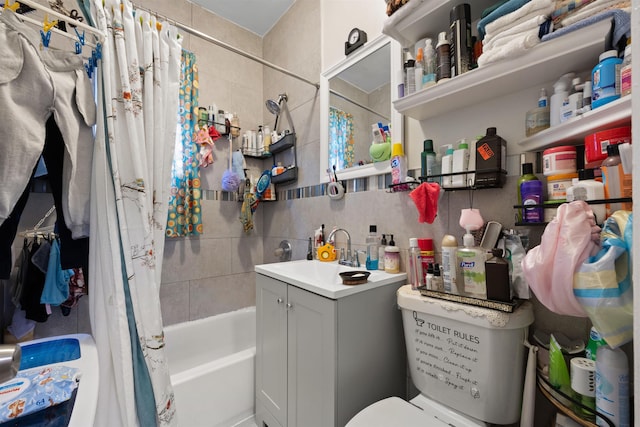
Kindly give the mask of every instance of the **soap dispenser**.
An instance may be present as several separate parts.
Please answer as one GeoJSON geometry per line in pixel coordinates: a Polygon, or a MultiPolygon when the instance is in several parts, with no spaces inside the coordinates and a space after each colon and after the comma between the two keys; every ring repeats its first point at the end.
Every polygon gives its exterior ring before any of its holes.
{"type": "Polygon", "coordinates": [[[483,299],[487,299],[485,261],[486,261],[485,249],[475,246],[475,239],[468,227],[463,237],[463,243],[464,247],[458,249],[456,253],[457,264],[460,268],[459,273],[461,277],[458,281],[459,285],[461,282],[464,291],[464,295],[476,298],[483,299]]]}
{"type": "Polygon", "coordinates": [[[569,73],[565,74],[553,85],[554,93],[551,97],[550,102],[550,126],[554,126],[561,123],[562,106],[564,101],[569,95],[568,90],[575,75],[572,71],[569,73]]]}

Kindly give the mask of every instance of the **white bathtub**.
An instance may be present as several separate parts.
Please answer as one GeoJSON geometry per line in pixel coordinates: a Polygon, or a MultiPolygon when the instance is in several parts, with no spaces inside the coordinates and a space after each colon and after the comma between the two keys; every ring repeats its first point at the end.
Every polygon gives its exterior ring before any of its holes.
{"type": "Polygon", "coordinates": [[[255,382],[254,377],[255,355],[255,306],[244,309],[207,318],[168,326],[165,329],[166,349],[171,379],[174,391],[179,425],[193,427],[225,427],[251,425],[255,411],[255,382]]]}

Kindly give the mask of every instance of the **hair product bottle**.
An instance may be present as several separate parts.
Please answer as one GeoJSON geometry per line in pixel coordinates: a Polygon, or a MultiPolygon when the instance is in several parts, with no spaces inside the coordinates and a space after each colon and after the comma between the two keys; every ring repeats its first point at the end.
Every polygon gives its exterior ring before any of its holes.
{"type": "Polygon", "coordinates": [[[450,48],[450,44],[447,38],[446,32],[439,33],[438,42],[436,46],[436,83],[442,80],[451,78],[450,48]]]}
{"type": "MultiPolygon", "coordinates": [[[[535,180],[539,180],[533,172],[533,163],[523,163],[521,167],[522,169],[522,175],[519,177],[517,185],[518,205],[522,205],[523,200],[522,199],[521,186],[523,182],[535,180]]],[[[517,213],[518,216],[517,221],[522,223],[523,213],[523,209],[519,209],[517,213]]]]}

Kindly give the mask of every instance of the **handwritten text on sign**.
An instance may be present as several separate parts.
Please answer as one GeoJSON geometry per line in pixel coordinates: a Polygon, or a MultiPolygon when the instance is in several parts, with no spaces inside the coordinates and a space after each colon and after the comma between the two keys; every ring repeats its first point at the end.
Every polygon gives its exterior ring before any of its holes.
{"type": "Polygon", "coordinates": [[[471,334],[435,323],[416,319],[415,355],[419,372],[440,381],[452,389],[459,391],[472,391],[479,384],[476,376],[479,360],[478,355],[480,343],[480,338],[471,334]]]}

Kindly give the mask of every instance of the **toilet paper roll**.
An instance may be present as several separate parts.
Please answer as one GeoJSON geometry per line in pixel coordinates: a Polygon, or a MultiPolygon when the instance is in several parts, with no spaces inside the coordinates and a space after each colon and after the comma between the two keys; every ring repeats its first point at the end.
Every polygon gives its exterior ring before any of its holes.
{"type": "Polygon", "coordinates": [[[595,396],[595,370],[596,368],[595,361],[590,359],[579,357],[571,359],[570,367],[571,381],[571,388],[578,393],[584,396],[593,397],[595,396]]]}

